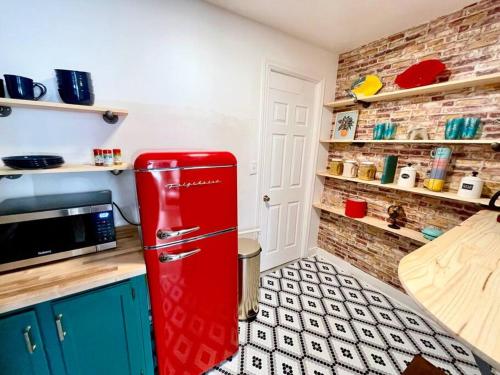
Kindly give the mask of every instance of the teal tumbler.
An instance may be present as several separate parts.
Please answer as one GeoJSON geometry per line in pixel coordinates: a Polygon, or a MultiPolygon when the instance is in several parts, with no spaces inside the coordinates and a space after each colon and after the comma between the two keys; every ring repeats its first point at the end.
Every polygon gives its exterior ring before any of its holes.
{"type": "Polygon", "coordinates": [[[453,118],[455,119],[450,119],[446,122],[445,129],[445,139],[449,140],[453,140],[460,139],[461,136],[463,136],[464,118],[453,118]]]}
{"type": "Polygon", "coordinates": [[[395,138],[397,126],[395,123],[387,122],[386,124],[385,122],[384,139],[386,140],[390,140],[395,138]]]}
{"type": "Polygon", "coordinates": [[[478,131],[478,130],[481,120],[480,118],[469,117],[464,119],[464,123],[461,135],[462,139],[474,139],[478,131]]]}
{"type": "Polygon", "coordinates": [[[385,123],[379,123],[375,125],[373,131],[373,139],[376,140],[381,140],[384,138],[385,128],[385,123]]]}

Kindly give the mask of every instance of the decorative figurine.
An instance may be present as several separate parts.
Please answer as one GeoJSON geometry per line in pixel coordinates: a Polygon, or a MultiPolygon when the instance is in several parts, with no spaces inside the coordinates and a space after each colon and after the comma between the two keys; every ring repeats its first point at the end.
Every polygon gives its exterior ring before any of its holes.
{"type": "Polygon", "coordinates": [[[389,215],[391,222],[392,223],[387,226],[393,229],[400,229],[401,227],[396,223],[399,216],[400,217],[403,213],[403,208],[399,205],[393,205],[389,206],[387,211],[389,215]]]}

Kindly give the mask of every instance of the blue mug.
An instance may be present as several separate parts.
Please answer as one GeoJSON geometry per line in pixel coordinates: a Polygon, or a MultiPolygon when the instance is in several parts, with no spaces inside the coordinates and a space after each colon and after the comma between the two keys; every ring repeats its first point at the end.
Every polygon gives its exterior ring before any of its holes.
{"type": "Polygon", "coordinates": [[[8,93],[10,97],[14,99],[31,100],[38,100],[46,94],[47,90],[43,84],[35,82],[30,78],[14,75],[6,74],[4,76],[8,93]],[[34,91],[35,87],[39,89],[40,91],[39,95],[35,96],[34,91]]]}
{"type": "Polygon", "coordinates": [[[461,138],[464,139],[474,139],[478,131],[481,120],[480,118],[468,117],[464,119],[464,123],[463,128],[461,134],[461,138]]]}
{"type": "Polygon", "coordinates": [[[384,137],[386,123],[379,123],[375,125],[373,131],[373,139],[376,140],[382,140],[384,137]]]}

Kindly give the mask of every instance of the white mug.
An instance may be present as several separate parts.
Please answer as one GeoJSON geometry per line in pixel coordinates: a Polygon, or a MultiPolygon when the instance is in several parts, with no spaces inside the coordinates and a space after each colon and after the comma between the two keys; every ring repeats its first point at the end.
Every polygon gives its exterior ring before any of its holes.
{"type": "Polygon", "coordinates": [[[358,166],[356,161],[352,160],[346,160],[344,163],[343,173],[342,176],[345,177],[353,178],[357,176],[358,166]]]}

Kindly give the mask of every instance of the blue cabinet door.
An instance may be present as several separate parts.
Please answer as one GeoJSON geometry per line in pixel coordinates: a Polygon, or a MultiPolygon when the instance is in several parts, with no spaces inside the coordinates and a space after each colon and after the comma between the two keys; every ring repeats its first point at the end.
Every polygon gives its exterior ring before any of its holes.
{"type": "Polygon", "coordinates": [[[67,373],[73,375],[97,375],[130,374],[137,375],[149,373],[146,369],[141,317],[133,287],[131,283],[123,283],[51,303],[54,320],[54,325],[57,332],[67,373]]]}
{"type": "Polygon", "coordinates": [[[34,311],[28,311],[0,318],[0,375],[49,375],[49,369],[39,328],[36,315],[34,311]]]}

